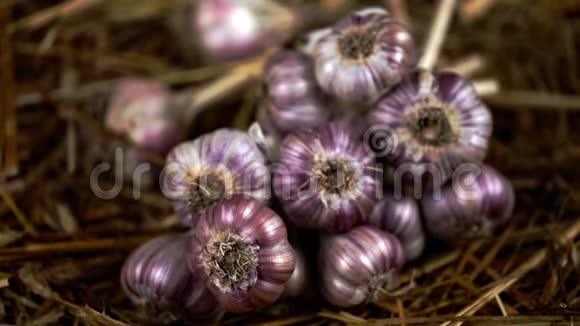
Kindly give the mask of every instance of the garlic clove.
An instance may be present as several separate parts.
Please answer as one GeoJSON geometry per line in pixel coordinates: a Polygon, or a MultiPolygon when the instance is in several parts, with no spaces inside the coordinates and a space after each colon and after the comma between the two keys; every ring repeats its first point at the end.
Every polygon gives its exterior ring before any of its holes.
{"type": "Polygon", "coordinates": [[[258,267],[258,272],[262,275],[267,275],[269,280],[282,282],[286,282],[291,277],[294,263],[294,253],[292,247],[288,244],[281,244],[273,247],[261,249],[258,255],[260,264],[258,267]]]}
{"type": "Polygon", "coordinates": [[[398,237],[402,244],[408,261],[418,258],[422,253],[425,247],[426,237],[422,224],[418,203],[414,199],[407,197],[397,199],[391,195],[386,195],[374,208],[369,218],[369,224],[391,233],[398,237]]]}

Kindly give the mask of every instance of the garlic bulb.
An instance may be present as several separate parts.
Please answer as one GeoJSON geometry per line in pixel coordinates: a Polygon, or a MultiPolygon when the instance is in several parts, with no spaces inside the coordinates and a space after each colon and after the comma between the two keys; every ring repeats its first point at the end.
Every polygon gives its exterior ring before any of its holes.
{"type": "Polygon", "coordinates": [[[366,8],[352,13],[347,17],[335,24],[331,29],[323,30],[311,39],[317,42],[311,47],[315,65],[316,76],[321,87],[327,92],[345,100],[373,100],[382,92],[397,84],[411,67],[415,61],[414,54],[414,42],[412,36],[405,26],[395,21],[383,8],[366,8]]]}
{"type": "Polygon", "coordinates": [[[283,51],[272,56],[265,65],[264,72],[264,81],[266,100],[261,104],[259,115],[262,125],[271,125],[278,133],[282,134],[299,129],[306,129],[318,126],[328,120],[329,114],[325,106],[323,95],[317,84],[313,71],[312,60],[307,56],[298,52],[290,51],[283,51]]]}
{"type": "Polygon", "coordinates": [[[274,212],[255,199],[242,195],[235,195],[230,199],[209,208],[202,216],[194,232],[194,236],[187,258],[188,265],[194,274],[203,274],[211,291],[216,295],[227,312],[245,312],[265,307],[271,304],[279,298],[284,290],[284,285],[291,277],[295,264],[294,252],[287,239],[287,231],[283,220],[274,212]]]}
{"type": "Polygon", "coordinates": [[[374,148],[377,154],[395,167],[395,182],[401,181],[400,178],[410,177],[416,187],[418,182],[427,187],[438,188],[449,179],[455,169],[461,164],[467,162],[481,162],[486,155],[488,142],[492,129],[492,117],[490,112],[478,96],[470,83],[458,75],[450,72],[434,73],[422,71],[411,75],[393,92],[383,98],[369,115],[370,135],[375,143],[379,145],[374,148]],[[381,137],[382,143],[376,140],[381,137]]]}
{"type": "Polygon", "coordinates": [[[310,271],[308,263],[306,258],[303,252],[299,250],[294,247],[295,267],[293,272],[290,278],[286,283],[284,288],[283,297],[288,298],[298,298],[304,296],[308,290],[308,288],[310,285],[310,271]]]}
{"type": "Polygon", "coordinates": [[[404,265],[405,259],[403,249],[398,239],[394,236],[371,226],[360,226],[344,234],[329,235],[322,240],[319,258],[322,293],[328,302],[339,307],[351,307],[365,302],[379,300],[391,290],[397,286],[397,275],[404,265]]]}
{"type": "Polygon", "coordinates": [[[121,274],[121,284],[125,292],[135,304],[148,304],[161,308],[167,308],[180,313],[191,321],[203,322],[218,321],[223,314],[223,310],[212,293],[206,287],[202,277],[191,273],[184,262],[186,257],[186,250],[191,240],[190,235],[161,236],[147,242],[133,252],[124,263],[121,274]]]}
{"type": "Polygon", "coordinates": [[[345,232],[359,224],[364,223],[381,193],[380,184],[377,174],[378,170],[373,156],[366,151],[361,141],[350,134],[348,126],[338,121],[334,121],[317,129],[289,134],[282,143],[280,161],[274,169],[274,191],[290,220],[300,227],[322,229],[332,232],[345,232]]]}
{"type": "Polygon", "coordinates": [[[173,27],[185,50],[190,52],[197,48],[201,50],[209,60],[230,60],[246,58],[257,54],[268,47],[282,42],[295,23],[296,18],[294,13],[287,8],[271,0],[196,0],[190,7],[181,8],[173,17],[173,27]]]}
{"type": "Polygon", "coordinates": [[[445,242],[458,244],[480,237],[489,236],[494,229],[511,217],[515,201],[515,194],[510,181],[489,166],[482,166],[481,168],[470,173],[446,186],[441,193],[441,198],[434,198],[434,196],[427,196],[420,201],[424,215],[426,227],[432,236],[445,242]]]}
{"type": "Polygon", "coordinates": [[[194,140],[182,143],[173,149],[168,155],[166,165],[162,175],[162,187],[164,194],[172,200],[178,216],[184,225],[194,226],[198,217],[207,208],[237,193],[244,193],[264,202],[268,201],[270,196],[270,172],[263,154],[252,139],[245,133],[238,130],[223,128],[201,136],[194,140]]]}
{"type": "Polygon", "coordinates": [[[368,223],[394,235],[401,241],[406,257],[408,261],[414,260],[420,256],[424,250],[426,238],[423,228],[418,205],[414,199],[407,197],[397,199],[391,195],[386,195],[383,199],[377,203],[370,216],[368,223]]]}
{"type": "Polygon", "coordinates": [[[132,79],[128,79],[120,82],[114,87],[105,120],[105,125],[110,129],[126,136],[141,147],[159,154],[164,155],[177,143],[185,138],[186,124],[181,119],[179,110],[171,102],[171,95],[165,87],[152,81],[132,79]]]}

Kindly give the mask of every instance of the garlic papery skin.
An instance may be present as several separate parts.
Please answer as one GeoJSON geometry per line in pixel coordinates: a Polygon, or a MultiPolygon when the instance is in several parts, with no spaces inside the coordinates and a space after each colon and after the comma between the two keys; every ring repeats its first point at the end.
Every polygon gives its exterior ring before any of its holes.
{"type": "Polygon", "coordinates": [[[407,261],[413,260],[417,258],[422,254],[425,247],[426,237],[422,224],[420,212],[417,202],[413,199],[408,197],[396,198],[391,195],[386,195],[383,199],[376,204],[369,218],[368,224],[372,225],[382,230],[390,233],[396,236],[400,240],[404,250],[407,261]]]}
{"type": "Polygon", "coordinates": [[[404,265],[405,259],[403,249],[398,239],[393,235],[372,226],[359,226],[348,232],[343,234],[328,235],[322,239],[319,257],[320,265],[321,293],[329,303],[339,307],[350,307],[367,302],[379,300],[398,286],[397,275],[404,265]]]}
{"type": "Polygon", "coordinates": [[[268,306],[278,299],[284,290],[285,283],[289,280],[293,272],[295,264],[294,252],[287,239],[287,231],[283,220],[273,211],[255,199],[242,195],[236,195],[220,204],[210,207],[202,216],[195,230],[187,260],[190,270],[195,274],[202,274],[206,279],[209,288],[216,295],[226,311],[239,313],[250,311],[268,306]]]}
{"type": "Polygon", "coordinates": [[[181,119],[179,109],[172,104],[170,92],[164,86],[153,81],[136,79],[127,79],[117,83],[113,89],[104,124],[113,131],[126,136],[132,141],[139,146],[161,155],[165,155],[174,146],[185,138],[186,124],[181,119]]]}
{"type": "Polygon", "coordinates": [[[395,21],[388,12],[380,8],[368,8],[354,12],[334,25],[325,35],[324,29],[312,38],[318,42],[312,47],[312,55],[314,59],[316,76],[321,87],[327,92],[343,100],[354,101],[374,100],[379,94],[397,84],[411,67],[415,61],[414,46],[414,41],[412,36],[405,26],[395,21]]]}
{"type": "Polygon", "coordinates": [[[422,186],[437,189],[446,182],[459,165],[466,162],[481,162],[486,155],[489,140],[492,130],[492,115],[486,106],[477,95],[471,83],[454,73],[449,72],[433,73],[425,71],[419,71],[406,78],[397,89],[380,100],[368,117],[369,131],[376,133],[372,138],[383,137],[383,144],[390,145],[375,149],[378,155],[394,166],[396,182],[403,177],[412,177],[416,187],[416,181],[423,182],[422,186]],[[425,183],[430,177],[431,185],[425,183]]]}
{"type": "Polygon", "coordinates": [[[266,98],[261,105],[258,116],[262,121],[267,120],[278,133],[283,134],[300,129],[306,129],[318,126],[326,122],[329,117],[329,112],[326,107],[322,92],[317,84],[313,71],[313,64],[311,59],[306,55],[293,51],[282,51],[273,55],[265,65],[263,77],[266,98]]]}
{"type": "Polygon", "coordinates": [[[435,238],[451,244],[461,244],[473,239],[490,236],[493,230],[505,223],[512,215],[515,202],[515,195],[513,187],[509,180],[489,166],[481,166],[481,168],[475,169],[457,180],[449,184],[443,189],[440,198],[434,198],[434,196],[426,196],[421,201],[422,209],[425,221],[425,225],[430,234],[435,238]]]}
{"type": "Polygon", "coordinates": [[[223,314],[223,310],[212,293],[207,289],[203,278],[198,275],[192,274],[185,263],[187,249],[191,241],[191,236],[183,234],[179,235],[164,236],[152,239],[138,248],[126,259],[121,272],[121,284],[124,291],[134,303],[150,305],[159,308],[166,308],[180,313],[192,321],[207,322],[219,320],[223,314]]]}
{"type": "Polygon", "coordinates": [[[338,121],[334,121],[326,125],[316,129],[289,134],[282,143],[280,160],[273,169],[274,177],[273,183],[274,191],[290,220],[300,227],[325,230],[331,232],[345,232],[357,225],[364,223],[382,192],[379,177],[379,169],[372,155],[365,150],[362,141],[350,134],[348,126],[338,121]]]}
{"type": "Polygon", "coordinates": [[[172,200],[178,216],[184,225],[194,226],[199,215],[207,208],[237,193],[246,194],[266,203],[270,197],[270,171],[264,155],[253,140],[247,133],[233,129],[223,128],[201,136],[194,140],[182,143],[177,146],[168,154],[166,164],[162,174],[162,189],[165,195],[172,200]]]}

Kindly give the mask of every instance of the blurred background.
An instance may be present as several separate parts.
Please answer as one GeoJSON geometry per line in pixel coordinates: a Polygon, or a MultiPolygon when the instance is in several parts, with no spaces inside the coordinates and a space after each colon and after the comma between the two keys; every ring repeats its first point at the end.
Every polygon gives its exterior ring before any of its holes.
{"type": "MultiPolygon", "coordinates": [[[[148,316],[146,309],[134,307],[120,289],[118,277],[121,264],[130,250],[154,236],[181,230],[171,207],[152,179],[143,179],[136,196],[133,180],[116,178],[117,148],[127,149],[121,169],[133,160],[147,160],[154,171],[162,168],[165,156],[138,143],[133,135],[116,132],[104,117],[117,82],[129,78],[143,78],[157,82],[172,92],[177,110],[188,112],[179,127],[190,138],[224,126],[247,129],[254,120],[262,89],[260,78],[263,60],[274,47],[300,47],[307,43],[307,32],[332,24],[353,9],[371,5],[384,7],[409,25],[420,51],[429,33],[438,1],[414,0],[366,1],[332,0],[271,2],[260,1],[260,14],[254,18],[242,13],[227,19],[217,6],[198,7],[197,1],[70,0],[66,1],[2,0],[0,7],[0,318],[6,324],[31,325],[71,324],[110,325],[162,323],[148,316]],[[90,181],[97,165],[104,169],[98,176],[101,190],[118,189],[114,199],[96,195],[90,181]]],[[[407,325],[439,324],[458,314],[486,316],[468,321],[470,325],[501,325],[494,316],[512,315],[511,323],[522,325],[540,320],[561,326],[580,313],[580,275],[577,268],[579,241],[562,241],[562,234],[578,224],[580,209],[580,0],[466,0],[458,2],[436,66],[440,69],[450,69],[472,79],[493,112],[494,130],[487,161],[510,178],[517,192],[515,218],[493,239],[471,243],[462,249],[437,248],[406,269],[403,280],[413,278],[417,286],[403,296],[343,311],[327,305],[320,299],[283,301],[264,311],[225,318],[224,324],[313,325],[364,323],[371,319],[378,325],[397,325],[402,315],[407,325]],[[506,284],[507,275],[518,282],[482,301],[485,292],[506,284]],[[462,310],[475,304],[477,309],[461,314],[462,310]]]]}

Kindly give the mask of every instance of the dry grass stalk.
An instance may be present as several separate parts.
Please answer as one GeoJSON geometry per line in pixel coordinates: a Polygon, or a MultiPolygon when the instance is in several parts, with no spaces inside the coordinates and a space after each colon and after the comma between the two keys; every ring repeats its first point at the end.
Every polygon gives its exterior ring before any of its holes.
{"type": "Polygon", "coordinates": [[[432,25],[428,39],[424,49],[423,55],[418,63],[418,67],[425,70],[432,70],[435,66],[451,20],[456,4],[456,0],[440,0],[432,25]]]}
{"type": "Polygon", "coordinates": [[[4,26],[0,31],[0,85],[2,85],[0,91],[0,181],[5,177],[13,176],[19,173],[19,163],[17,143],[17,125],[15,108],[14,85],[14,64],[12,44],[12,38],[6,27],[7,23],[10,19],[12,14],[11,6],[0,6],[0,26],[4,26]]]}
{"type": "MultiPolygon", "coordinates": [[[[547,260],[548,249],[542,248],[527,261],[520,266],[507,276],[496,283],[493,288],[487,291],[471,304],[467,306],[457,313],[457,317],[467,316],[471,316],[474,314],[490,301],[494,299],[499,294],[507,289],[531,271],[537,268],[547,260]]],[[[580,220],[577,220],[569,229],[565,231],[557,241],[565,243],[572,241],[580,234],[580,220]]],[[[441,323],[441,326],[451,325],[451,322],[441,323]]],[[[462,322],[456,322],[453,326],[458,326],[462,325],[462,322]]]]}
{"type": "Polygon", "coordinates": [[[93,7],[101,3],[103,0],[69,0],[60,4],[43,10],[13,23],[13,24],[8,27],[12,30],[21,28],[26,29],[38,29],[50,23],[55,20],[68,15],[75,14],[93,7]]]}

